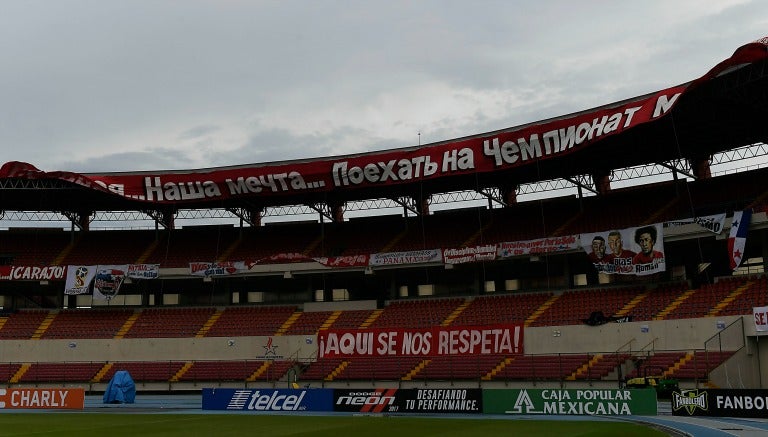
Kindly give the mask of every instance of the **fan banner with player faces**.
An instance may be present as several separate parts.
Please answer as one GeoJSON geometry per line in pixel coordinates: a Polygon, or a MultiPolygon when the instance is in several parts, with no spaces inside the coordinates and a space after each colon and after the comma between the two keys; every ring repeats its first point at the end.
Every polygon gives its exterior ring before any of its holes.
{"type": "Polygon", "coordinates": [[[666,271],[663,238],[663,227],[661,223],[651,225],[592,233],[585,233],[580,235],[581,246],[599,273],[630,275],[648,275],[666,271]]]}

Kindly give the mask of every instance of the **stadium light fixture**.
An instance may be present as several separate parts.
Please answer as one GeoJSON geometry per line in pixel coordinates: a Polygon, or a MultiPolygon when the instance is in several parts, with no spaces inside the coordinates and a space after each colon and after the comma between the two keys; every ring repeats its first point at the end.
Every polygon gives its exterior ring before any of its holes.
{"type": "Polygon", "coordinates": [[[203,278],[203,282],[208,283],[212,282],[212,277],[208,276],[206,276],[203,278]]]}
{"type": "Polygon", "coordinates": [[[283,276],[284,279],[292,279],[293,277],[292,272],[290,271],[286,271],[283,276]]]}
{"type": "Polygon", "coordinates": [[[366,275],[370,275],[374,274],[373,270],[370,266],[365,268],[364,273],[366,275]]]}

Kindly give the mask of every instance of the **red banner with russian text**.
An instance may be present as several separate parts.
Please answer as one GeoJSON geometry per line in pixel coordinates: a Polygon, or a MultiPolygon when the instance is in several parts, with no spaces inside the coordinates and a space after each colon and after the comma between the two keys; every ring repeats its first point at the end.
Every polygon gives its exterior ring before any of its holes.
{"type": "Polygon", "coordinates": [[[175,205],[247,196],[258,197],[346,191],[353,189],[388,186],[454,176],[491,172],[531,165],[580,151],[606,138],[668,115],[684,93],[732,68],[767,59],[766,45],[762,39],[738,48],[731,57],[721,62],[704,75],[694,81],[646,95],[559,117],[500,130],[422,146],[335,157],[193,170],[121,173],[83,174],[65,171],[42,171],[28,163],[13,161],[0,165],[0,178],[29,179],[57,179],[88,188],[143,202],[175,205]]]}

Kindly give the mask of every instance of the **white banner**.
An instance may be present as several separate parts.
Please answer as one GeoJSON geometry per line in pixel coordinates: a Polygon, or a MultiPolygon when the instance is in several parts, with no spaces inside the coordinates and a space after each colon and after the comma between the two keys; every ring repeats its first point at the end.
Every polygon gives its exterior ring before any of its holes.
{"type": "Polygon", "coordinates": [[[442,262],[442,249],[430,249],[428,250],[423,250],[400,252],[393,252],[372,254],[369,261],[371,266],[395,265],[424,263],[435,262],[442,262]]]}
{"type": "Polygon", "coordinates": [[[443,255],[445,264],[456,264],[486,261],[493,261],[496,257],[496,246],[491,244],[460,248],[461,249],[445,249],[443,255]]]}
{"type": "Polygon", "coordinates": [[[225,276],[248,271],[250,267],[243,261],[234,261],[230,262],[217,262],[213,263],[199,262],[190,262],[190,274],[196,276],[225,276]]]}
{"type": "Polygon", "coordinates": [[[128,267],[127,276],[132,279],[156,279],[159,275],[159,264],[129,264],[128,267]]]}
{"type": "Polygon", "coordinates": [[[94,281],[93,295],[94,299],[106,300],[110,300],[118,294],[119,290],[125,279],[128,265],[98,265],[97,272],[94,281]]]}
{"type": "Polygon", "coordinates": [[[753,318],[755,322],[755,327],[756,331],[761,332],[768,332],[768,306],[764,306],[762,307],[753,307],[753,318]]]}
{"type": "Polygon", "coordinates": [[[551,237],[513,242],[503,242],[497,244],[497,255],[501,258],[534,254],[561,252],[578,249],[580,246],[577,235],[569,235],[571,236],[551,237]]]}
{"type": "Polygon", "coordinates": [[[716,234],[720,234],[724,228],[726,213],[725,213],[711,215],[670,221],[664,223],[664,227],[676,227],[695,223],[707,230],[716,234]]]}
{"type": "Polygon", "coordinates": [[[588,255],[598,272],[609,274],[640,275],[648,275],[665,271],[665,257],[663,245],[663,227],[661,222],[653,225],[594,233],[586,233],[580,235],[581,246],[588,255]]]}
{"type": "Polygon", "coordinates": [[[67,267],[67,274],[64,293],[68,295],[74,295],[85,294],[89,292],[89,287],[96,274],[96,266],[85,266],[71,265],[67,267]]]}

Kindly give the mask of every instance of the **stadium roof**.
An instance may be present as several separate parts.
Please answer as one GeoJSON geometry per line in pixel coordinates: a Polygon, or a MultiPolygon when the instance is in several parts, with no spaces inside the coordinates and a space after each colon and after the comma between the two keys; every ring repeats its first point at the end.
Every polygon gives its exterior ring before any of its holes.
{"type": "Polygon", "coordinates": [[[272,206],[325,204],[339,205],[349,201],[380,198],[415,197],[460,190],[480,190],[491,187],[508,187],[551,179],[606,174],[615,169],[690,159],[707,159],[716,153],[768,140],[768,69],[768,45],[762,40],[738,48],[733,55],[696,80],[653,93],[579,112],[524,125],[421,146],[350,155],[192,170],[82,174],[64,171],[42,171],[30,164],[12,161],[0,166],[0,204],[5,211],[87,211],[166,210],[220,208],[255,210],[272,206]]]}

